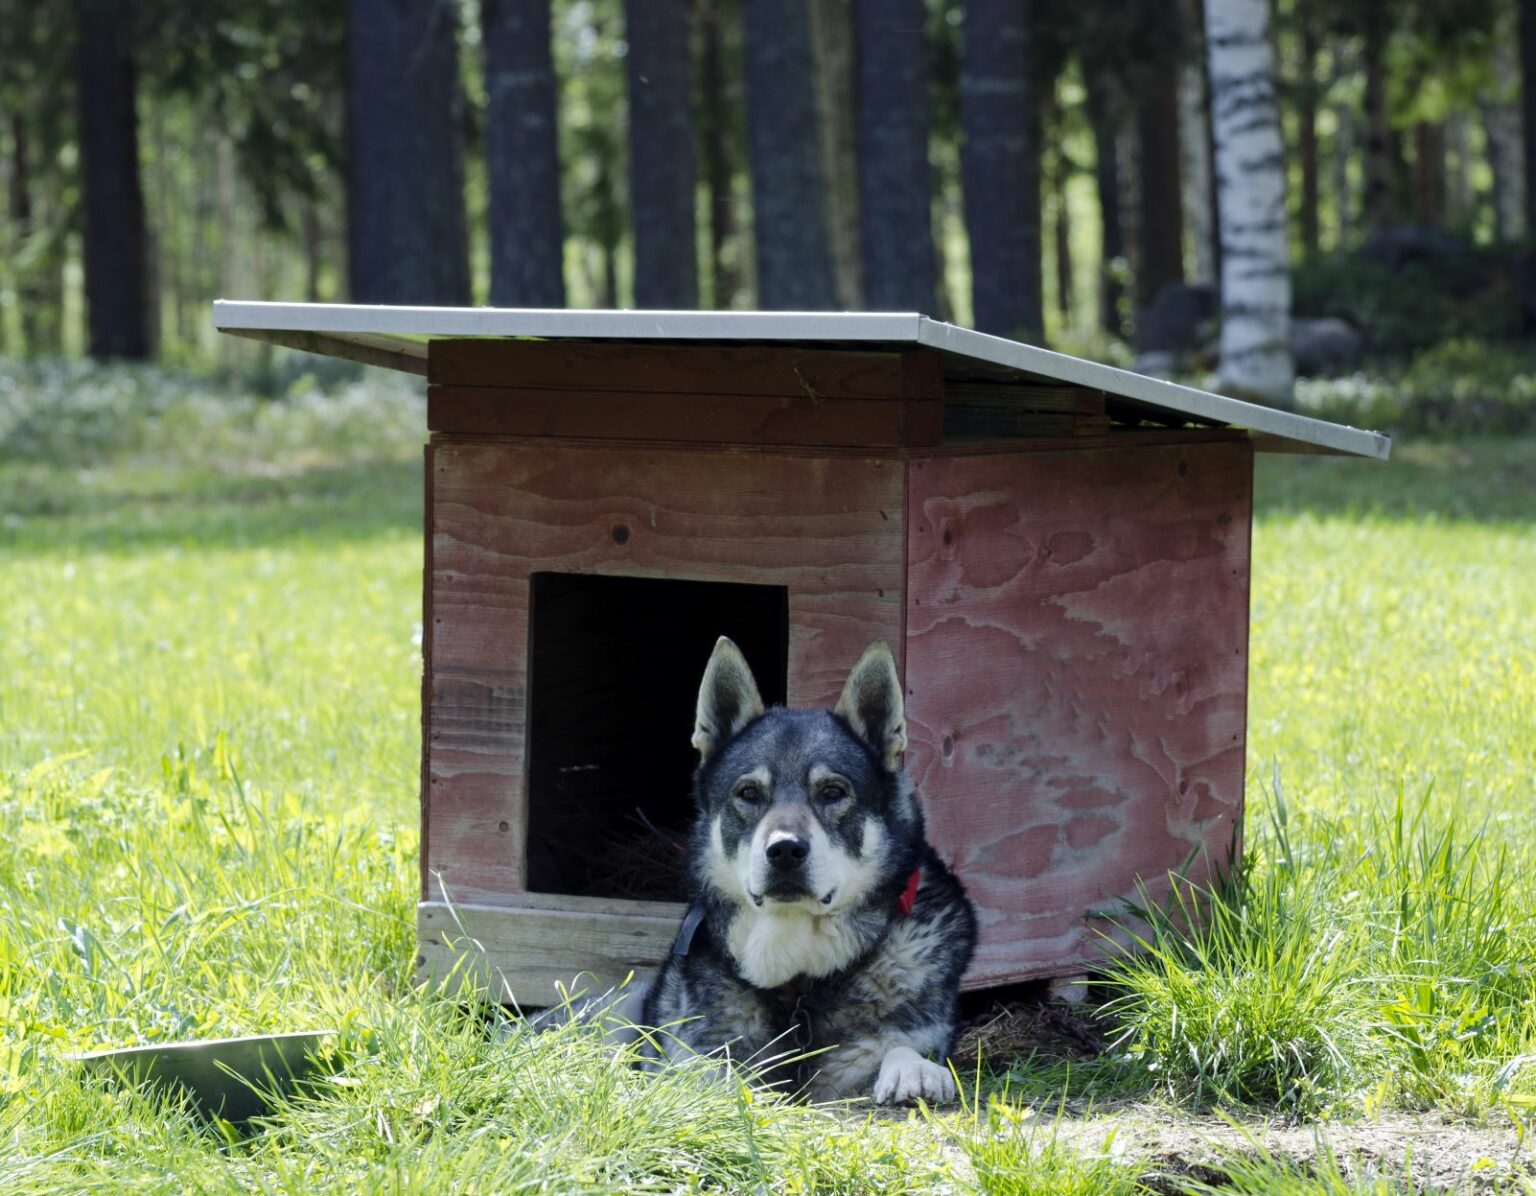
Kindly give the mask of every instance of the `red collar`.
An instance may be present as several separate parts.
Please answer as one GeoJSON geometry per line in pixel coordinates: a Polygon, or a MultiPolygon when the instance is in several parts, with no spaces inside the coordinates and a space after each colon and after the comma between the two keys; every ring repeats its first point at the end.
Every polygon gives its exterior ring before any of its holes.
{"type": "Polygon", "coordinates": [[[909,876],[903,892],[899,896],[897,902],[898,916],[902,918],[909,917],[913,910],[922,879],[920,869],[915,869],[909,876]]]}

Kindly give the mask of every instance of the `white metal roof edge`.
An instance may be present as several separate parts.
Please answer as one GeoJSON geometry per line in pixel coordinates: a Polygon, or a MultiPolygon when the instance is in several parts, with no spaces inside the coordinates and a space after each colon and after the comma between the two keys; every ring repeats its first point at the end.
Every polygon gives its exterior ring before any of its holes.
{"type": "Polygon", "coordinates": [[[1389,457],[1391,437],[1222,396],[931,319],[916,313],[647,311],[425,307],[215,300],[213,326],[222,331],[420,373],[426,337],[562,337],[592,339],[851,341],[920,344],[949,354],[1104,391],[1176,413],[1235,426],[1321,451],[1381,459],[1389,457]]]}
{"type": "Polygon", "coordinates": [[[1339,453],[1386,459],[1390,451],[1391,438],[1381,433],[1353,428],[1219,395],[923,317],[918,343],[946,352],[1124,396],[1160,408],[1316,446],[1339,453]]]}
{"type": "Polygon", "coordinates": [[[337,334],[368,334],[407,337],[542,337],[724,340],[739,339],[916,342],[923,317],[917,313],[628,311],[614,310],[412,307],[215,300],[213,326],[222,331],[302,331],[337,334]]]}

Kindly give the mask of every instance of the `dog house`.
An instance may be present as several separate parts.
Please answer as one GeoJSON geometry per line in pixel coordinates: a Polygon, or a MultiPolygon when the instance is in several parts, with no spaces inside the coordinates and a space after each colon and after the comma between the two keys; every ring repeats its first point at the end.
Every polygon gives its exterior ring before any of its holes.
{"type": "Polygon", "coordinates": [[[768,701],[829,707],[868,642],[888,640],[903,670],[909,727],[907,763],[935,842],[977,903],[982,933],[967,988],[1078,973],[1106,955],[1117,918],[1185,875],[1199,883],[1227,862],[1242,830],[1253,454],[1268,450],[1387,457],[1387,437],[1251,405],[908,314],[521,311],[221,302],[214,320],[223,331],[423,375],[427,378],[420,971],[442,976],[465,954],[503,994],[537,1007],[580,973],[601,988],[660,962],[682,914],[679,842],[689,820],[693,700],[714,639],[726,633],[744,649],[768,701]]]}

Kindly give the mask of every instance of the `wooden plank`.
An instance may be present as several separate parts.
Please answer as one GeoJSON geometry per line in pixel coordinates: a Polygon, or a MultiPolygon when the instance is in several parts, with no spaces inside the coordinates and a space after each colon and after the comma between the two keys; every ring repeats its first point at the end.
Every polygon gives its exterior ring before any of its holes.
{"type": "Polygon", "coordinates": [[[596,995],[623,983],[628,976],[648,977],[665,957],[675,936],[685,907],[663,907],[663,912],[653,912],[648,902],[639,911],[622,908],[628,903],[614,902],[610,910],[539,908],[526,904],[493,907],[425,901],[418,904],[417,981],[441,981],[450,977],[471,979],[497,1000],[535,1009],[560,1002],[559,986],[596,995]]]}
{"type": "Polygon", "coordinates": [[[615,392],[603,390],[541,389],[523,387],[433,386],[428,391],[428,428],[435,432],[616,440],[862,447],[926,446],[940,443],[944,410],[938,399],[891,401],[868,399],[819,399],[804,394],[774,395],[615,392]]]}
{"type": "Polygon", "coordinates": [[[1195,880],[1224,863],[1242,821],[1252,446],[1239,442],[1092,451],[931,457],[910,463],[907,626],[908,770],[922,796],[931,839],[961,876],[980,909],[982,931],[970,986],[1069,974],[1107,954],[1105,916],[1140,902],[1139,881],[1155,899],[1168,891],[1167,872],[1190,860],[1195,880]]]}
{"type": "Polygon", "coordinates": [[[902,643],[905,471],[901,462],[889,457],[685,449],[465,438],[438,435],[432,457],[431,675],[428,804],[423,846],[428,872],[440,876],[456,902],[503,904],[526,887],[525,750],[530,575],[538,570],[787,586],[789,609],[789,704],[832,706],[852,664],[872,639],[902,643]]]}
{"type": "Polygon", "coordinates": [[[944,394],[941,356],[926,350],[885,351],[806,348],[767,345],[725,346],[559,341],[508,341],[471,339],[432,341],[427,375],[432,384],[460,386],[499,386],[580,391],[720,395],[797,396],[810,399],[937,400],[944,394]]]}

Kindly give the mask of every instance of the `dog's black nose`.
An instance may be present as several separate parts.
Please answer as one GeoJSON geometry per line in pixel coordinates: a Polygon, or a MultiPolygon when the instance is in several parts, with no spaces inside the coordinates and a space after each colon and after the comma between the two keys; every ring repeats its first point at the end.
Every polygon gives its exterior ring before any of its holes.
{"type": "Polygon", "coordinates": [[[771,864],[778,869],[790,869],[799,867],[805,860],[809,852],[809,843],[804,839],[786,835],[771,841],[765,850],[771,864]]]}

